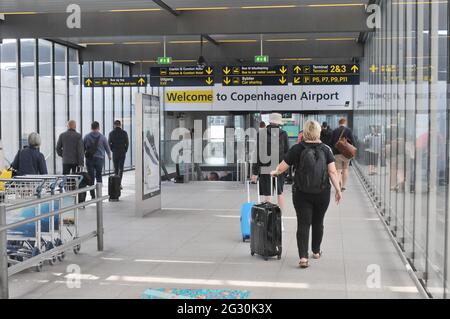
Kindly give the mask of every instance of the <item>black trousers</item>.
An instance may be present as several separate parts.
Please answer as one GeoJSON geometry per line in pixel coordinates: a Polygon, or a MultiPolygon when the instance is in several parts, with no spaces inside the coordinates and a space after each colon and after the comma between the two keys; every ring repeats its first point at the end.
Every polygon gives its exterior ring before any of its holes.
{"type": "Polygon", "coordinates": [[[63,164],[63,175],[67,175],[73,173],[71,174],[75,174],[78,166],[77,164],[63,164]]]}
{"type": "Polygon", "coordinates": [[[312,252],[316,254],[320,252],[324,229],[324,225],[323,225],[325,214],[329,206],[331,192],[328,190],[320,194],[307,194],[293,189],[293,201],[297,216],[297,221],[298,225],[297,232],[297,243],[300,258],[308,258],[308,252],[310,228],[312,228],[312,252]]]}
{"type": "Polygon", "coordinates": [[[113,157],[114,173],[116,175],[120,176],[121,180],[122,180],[124,168],[125,158],[125,156],[121,157],[113,157]]]}

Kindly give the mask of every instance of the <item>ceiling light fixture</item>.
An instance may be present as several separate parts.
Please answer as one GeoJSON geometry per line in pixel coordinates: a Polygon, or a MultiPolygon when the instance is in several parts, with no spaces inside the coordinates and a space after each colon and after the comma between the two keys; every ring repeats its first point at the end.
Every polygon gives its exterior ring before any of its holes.
{"type": "Polygon", "coordinates": [[[229,39],[231,40],[217,40],[217,42],[222,43],[255,43],[259,41],[257,40],[243,39],[239,39],[233,40],[229,39]]]}
{"type": "Polygon", "coordinates": [[[160,42],[155,41],[149,42],[143,41],[141,42],[125,42],[122,44],[127,45],[156,45],[162,43],[160,42]]]}
{"type": "Polygon", "coordinates": [[[282,9],[291,8],[295,8],[298,6],[296,5],[263,5],[261,6],[242,6],[239,8],[244,9],[282,9]]]}
{"type": "Polygon", "coordinates": [[[117,9],[107,10],[107,12],[119,13],[132,12],[145,12],[158,11],[162,11],[162,9],[160,8],[142,8],[140,9],[117,9]]]}
{"type": "Polygon", "coordinates": [[[39,13],[37,12],[27,12],[23,11],[25,12],[0,12],[0,15],[6,15],[4,16],[9,15],[34,15],[39,13]]]}
{"type": "Polygon", "coordinates": [[[229,7],[195,7],[191,8],[183,7],[185,8],[181,7],[183,8],[177,8],[174,10],[179,11],[198,11],[215,10],[227,10],[231,8],[229,7]]]}
{"type": "Polygon", "coordinates": [[[308,39],[301,38],[297,39],[285,39],[279,38],[281,39],[268,39],[264,41],[269,42],[298,42],[307,41],[308,39]]]}
{"type": "Polygon", "coordinates": [[[314,40],[318,41],[357,41],[357,39],[355,38],[318,38],[314,40]]]}
{"type": "Polygon", "coordinates": [[[367,4],[359,3],[337,3],[333,4],[312,4],[306,5],[309,7],[361,7],[366,5],[367,4]]]}
{"type": "Polygon", "coordinates": [[[279,60],[284,61],[310,61],[313,59],[311,58],[282,58],[279,60]]]}
{"type": "Polygon", "coordinates": [[[95,43],[96,42],[92,43],[79,43],[80,46],[96,46],[109,45],[113,45],[116,43],[110,42],[99,42],[95,43]]]}

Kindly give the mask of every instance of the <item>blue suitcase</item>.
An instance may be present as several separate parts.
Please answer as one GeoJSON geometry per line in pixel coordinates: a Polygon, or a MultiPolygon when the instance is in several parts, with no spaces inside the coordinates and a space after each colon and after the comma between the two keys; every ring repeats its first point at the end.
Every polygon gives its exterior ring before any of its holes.
{"type": "Polygon", "coordinates": [[[252,208],[256,203],[250,201],[250,183],[251,182],[247,181],[247,202],[243,204],[242,203],[240,214],[240,219],[242,238],[243,242],[244,242],[251,237],[251,214],[252,208]]]}

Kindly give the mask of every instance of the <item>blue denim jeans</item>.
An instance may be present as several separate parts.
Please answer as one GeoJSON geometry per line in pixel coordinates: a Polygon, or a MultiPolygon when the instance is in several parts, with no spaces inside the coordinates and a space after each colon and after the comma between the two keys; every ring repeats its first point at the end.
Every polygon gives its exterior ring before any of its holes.
{"type": "MultiPolygon", "coordinates": [[[[102,183],[102,174],[104,162],[103,158],[94,157],[92,160],[86,160],[86,164],[88,172],[89,175],[92,181],[96,180],[97,183],[102,183]]],[[[94,198],[95,196],[95,191],[91,191],[91,197],[94,198]]]]}

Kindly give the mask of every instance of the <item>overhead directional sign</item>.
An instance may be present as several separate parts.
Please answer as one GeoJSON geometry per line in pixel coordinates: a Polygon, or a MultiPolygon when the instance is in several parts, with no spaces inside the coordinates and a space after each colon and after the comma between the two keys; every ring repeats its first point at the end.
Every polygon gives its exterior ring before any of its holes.
{"type": "Polygon", "coordinates": [[[84,79],[84,87],[145,87],[147,84],[147,77],[104,77],[106,78],[98,77],[88,77],[84,79]]]}
{"type": "Polygon", "coordinates": [[[360,85],[360,68],[359,64],[318,64],[316,65],[297,65],[293,66],[293,85],[360,85]]]}
{"type": "Polygon", "coordinates": [[[214,85],[214,68],[209,66],[186,66],[184,67],[152,67],[150,70],[150,80],[151,86],[160,87],[195,86],[210,86],[214,85]]]}
{"type": "Polygon", "coordinates": [[[157,63],[163,65],[173,64],[172,63],[172,58],[170,57],[158,57],[157,59],[157,63]]]}
{"type": "Polygon", "coordinates": [[[288,83],[288,67],[284,65],[280,65],[276,66],[222,66],[222,84],[225,86],[244,86],[287,85],[288,83]]]}

